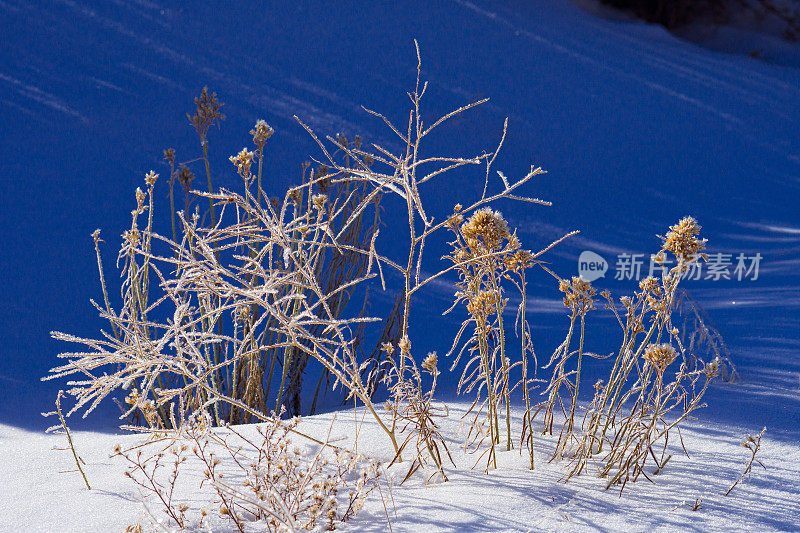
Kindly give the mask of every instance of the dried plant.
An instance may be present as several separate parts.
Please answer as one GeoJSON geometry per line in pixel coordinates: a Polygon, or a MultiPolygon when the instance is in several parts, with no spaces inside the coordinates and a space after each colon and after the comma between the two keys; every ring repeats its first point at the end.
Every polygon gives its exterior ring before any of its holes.
{"type": "Polygon", "coordinates": [[[687,290],[680,288],[677,292],[675,306],[678,317],[682,319],[681,336],[681,341],[688,364],[692,367],[696,367],[704,360],[718,359],[720,363],[720,379],[729,383],[735,383],[740,379],[723,337],[706,312],[687,290]]]}
{"type": "Polygon", "coordinates": [[[581,370],[584,355],[585,319],[588,312],[594,309],[596,290],[587,282],[578,277],[573,277],[571,281],[559,280],[559,290],[564,293],[563,304],[570,312],[570,323],[566,338],[557,348],[545,368],[555,364],[550,382],[545,392],[548,396],[546,401],[536,407],[536,412],[543,409],[545,432],[553,434],[554,409],[557,403],[565,416],[565,423],[561,430],[554,454],[554,458],[562,457],[569,441],[573,437],[574,421],[580,384],[581,370]],[[571,345],[575,330],[576,321],[579,321],[580,332],[577,350],[571,351],[571,345]],[[560,391],[563,386],[570,394],[569,402],[570,408],[567,414],[560,391]],[[576,369],[571,371],[566,370],[567,363],[577,355],[576,369]]]}
{"type": "Polygon", "coordinates": [[[58,416],[59,420],[59,424],[49,427],[45,432],[66,435],[69,447],[76,465],[76,471],[80,473],[88,490],[92,490],[82,466],[86,464],[78,455],[75,449],[71,434],[67,425],[61,409],[60,401],[63,396],[63,391],[59,390],[55,401],[56,411],[41,414],[46,417],[51,416],[58,416]]]}
{"type": "Polygon", "coordinates": [[[435,406],[433,400],[439,373],[437,366],[439,358],[435,352],[429,353],[421,364],[423,371],[431,376],[432,382],[428,390],[423,393],[423,380],[422,375],[411,353],[411,343],[406,336],[398,344],[400,355],[395,357],[395,347],[388,343],[383,346],[391,367],[384,380],[389,384],[391,400],[386,402],[386,408],[397,422],[404,439],[392,462],[399,460],[404,449],[413,444],[413,459],[403,482],[409,478],[420,468],[425,468],[427,483],[437,478],[443,481],[448,481],[444,466],[444,455],[455,465],[444,437],[441,433],[436,419],[448,417],[447,405],[435,406]],[[427,473],[431,461],[436,470],[432,473],[427,473]],[[405,365],[398,363],[397,359],[405,359],[405,365]],[[401,372],[401,367],[405,368],[406,372],[401,372]]]}
{"type": "Polygon", "coordinates": [[[178,527],[183,528],[187,527],[187,520],[186,513],[189,508],[186,504],[174,502],[176,485],[181,469],[181,464],[187,460],[187,453],[188,446],[184,444],[176,444],[174,439],[162,437],[154,440],[149,440],[145,444],[123,450],[118,444],[115,448],[112,457],[120,456],[125,460],[128,466],[124,475],[146,493],[154,495],[158,498],[164,511],[178,527]],[[166,480],[160,479],[164,470],[169,472],[166,480]]]}
{"type": "MultiPolygon", "coordinates": [[[[511,450],[512,435],[510,410],[511,394],[519,383],[523,384],[525,403],[529,406],[527,365],[528,353],[533,353],[530,346],[529,326],[525,318],[525,270],[535,264],[538,255],[522,249],[515,233],[511,233],[505,220],[500,213],[488,208],[478,209],[466,222],[461,212],[461,206],[457,206],[448,221],[448,226],[455,235],[455,240],[450,243],[454,250],[447,257],[455,266],[459,276],[455,302],[448,312],[463,302],[469,316],[462,324],[448,355],[459,349],[451,368],[455,369],[464,353],[468,353],[468,360],[462,371],[458,386],[458,393],[469,394],[475,392],[476,398],[464,416],[473,415],[466,440],[478,448],[488,439],[487,468],[496,468],[496,445],[500,443],[499,411],[503,405],[505,411],[506,449],[511,450]],[[507,284],[518,289],[522,301],[518,314],[522,339],[520,359],[512,363],[507,345],[504,315],[508,300],[505,294],[507,284]],[[522,380],[516,384],[512,383],[511,371],[518,366],[522,366],[522,380]],[[473,324],[472,335],[462,344],[462,334],[473,324]],[[481,391],[487,396],[481,402],[481,391]]],[[[530,425],[530,418],[525,416],[523,434],[530,425]]],[[[529,446],[531,462],[534,454],[529,446]]]]}
{"type": "Polygon", "coordinates": [[[674,349],[665,345],[649,345],[644,356],[646,362],[643,369],[644,376],[630,392],[638,392],[638,396],[634,402],[629,415],[622,419],[611,442],[608,454],[602,460],[604,465],[600,470],[600,477],[608,477],[607,488],[617,484],[622,492],[628,481],[636,481],[640,474],[649,479],[644,470],[651,456],[657,472],[662,470],[671,456],[666,455],[670,431],[676,428],[696,410],[702,406],[700,402],[708,386],[717,375],[718,365],[716,361],[708,364],[703,370],[687,372],[686,365],[682,364],[672,382],[664,384],[664,375],[666,368],[677,356],[674,349]],[[657,446],[661,446],[661,452],[657,452],[657,446]],[[656,377],[650,380],[654,372],[656,377]]]}
{"type": "MultiPolygon", "coordinates": [[[[420,192],[420,186],[437,178],[442,179],[448,172],[466,165],[486,164],[486,179],[481,197],[459,210],[459,216],[469,217],[474,212],[497,200],[506,199],[542,205],[551,203],[535,198],[519,196],[518,191],[534,177],[544,173],[541,168],[533,167],[523,178],[512,182],[501,172],[496,172],[503,186],[494,194],[489,194],[489,180],[491,167],[505,139],[507,120],[496,151],[469,157],[422,157],[420,147],[424,138],[449,119],[486,102],[486,99],[466,105],[444,115],[426,127],[421,116],[421,103],[428,85],[420,82],[421,60],[417,45],[417,75],[414,91],[407,93],[412,104],[405,127],[398,128],[386,116],[365,108],[368,113],[382,120],[401,141],[404,150],[394,153],[379,145],[372,143],[373,152],[341,142],[340,138],[326,137],[327,141],[348,156],[348,166],[338,163],[326,146],[308,126],[300,122],[319,145],[336,179],[358,179],[374,188],[374,194],[385,193],[400,197],[404,204],[408,219],[408,256],[391,258],[376,251],[373,242],[370,247],[370,262],[374,261],[378,267],[383,284],[382,264],[393,269],[402,276],[403,282],[400,326],[396,336],[401,338],[409,335],[408,327],[412,298],[430,282],[459,268],[458,263],[426,277],[422,275],[422,268],[425,244],[433,234],[452,225],[449,216],[438,222],[426,211],[424,199],[420,192]]],[[[374,384],[376,374],[384,371],[375,365],[367,379],[374,384]]],[[[403,376],[406,371],[405,361],[401,358],[398,376],[403,376]]],[[[510,389],[498,389],[497,394],[505,398],[510,389]]],[[[398,422],[395,417],[391,425],[393,432],[398,422]]],[[[394,408],[391,413],[401,413],[401,408],[394,408]]],[[[507,444],[510,449],[511,438],[509,430],[507,444]]],[[[499,432],[494,432],[494,442],[499,438],[499,432]]],[[[527,340],[523,334],[523,345],[527,340]]],[[[503,381],[493,381],[493,385],[503,381]]]]}
{"type": "Polygon", "coordinates": [[[288,433],[298,434],[294,424],[267,413],[300,414],[306,371],[313,362],[317,378],[311,412],[325,390],[341,387],[345,401],[360,402],[391,442],[396,463],[411,455],[407,478],[423,468],[427,480],[447,480],[444,457],[453,462],[437,421],[447,415],[447,407],[434,404],[439,359],[432,353],[419,366],[411,354],[409,319],[414,297],[432,282],[457,274],[455,303],[446,313],[465,303],[467,315],[449,350],[455,370],[466,353],[457,392],[476,396],[466,415],[470,422],[465,444],[486,457],[486,470],[496,467],[497,445],[512,449],[511,395],[521,394],[525,407],[519,436],[533,467],[534,417],[543,411],[545,432],[552,434],[557,408],[565,416],[552,459],[570,458],[570,478],[595,463],[610,486],[637,480],[652,459],[659,471],[667,463],[669,434],[701,407],[703,394],[729,358],[720,335],[677,286],[704,253],[698,222],[687,216],[667,232],[657,259],[664,267],[661,279],[647,277],[633,296],[621,298],[622,312],[607,291],[600,294],[624,332],[606,384],[597,382],[593,400],[581,419],[579,398],[584,357],[602,358],[585,349],[586,318],[598,302],[596,290],[583,279],[560,280],[539,258],[574,231],[535,253],[525,250],[503,216],[490,205],[501,199],[548,206],[550,202],[520,195],[521,188],[544,171],[535,165],[517,181],[496,170],[499,186],[489,183],[493,164],[505,140],[507,119],[496,150],[472,156],[421,156],[422,141],[442,123],[487,101],[481,100],[456,109],[428,125],[423,123],[420,106],[428,84],[420,82],[421,60],[417,46],[417,73],[407,123],[399,129],[385,115],[365,109],[401,139],[401,149],[393,152],[377,144],[366,145],[360,137],[319,137],[298,119],[323,152],[322,160],[302,164],[302,179],[279,198],[267,195],[262,183],[266,144],[274,129],[260,119],[250,132],[254,142],[229,158],[240,179],[241,191],[213,190],[206,133],[224,118],[216,95],[203,89],[190,120],[201,141],[208,191],[192,190],[193,172],[167,149],[172,235],[168,238],[154,231],[154,192],[159,176],[151,170],[135,197],[136,206],[116,261],[123,277],[120,309],[113,308],[106,286],[98,231],[93,234],[104,305],[93,304],[112,329],[93,339],[55,332],[52,337],[81,345],[83,349],[59,354],[67,362],[53,369],[48,379],[70,377],[70,393],[85,416],[113,391],[128,391],[123,415],[149,426],[153,439],[140,447],[116,452],[129,463],[129,474],[140,487],[156,495],[172,521],[184,528],[188,508],[173,501],[178,476],[188,458],[204,465],[205,485],[213,489],[222,513],[241,531],[249,520],[264,520],[270,530],[325,525],[353,516],[378,474],[374,465],[351,477],[361,459],[324,441],[310,459],[289,451],[288,433]],[[570,322],[566,336],[545,367],[553,369],[542,403],[531,405],[537,364],[527,316],[527,269],[537,265],[558,279],[570,322]],[[439,218],[427,210],[421,186],[466,165],[486,165],[482,196],[439,218]],[[392,269],[403,279],[393,308],[384,316],[376,347],[364,350],[365,327],[382,320],[367,313],[367,290],[379,280],[386,291],[385,269],[392,269]],[[407,250],[396,256],[382,250],[378,238],[383,202],[400,202],[407,217],[407,250]],[[442,229],[454,235],[445,267],[429,275],[423,267],[426,243],[442,229]],[[688,338],[671,321],[676,308],[685,320],[694,313],[695,336],[688,338]],[[264,421],[256,441],[229,425],[264,421]],[[356,483],[345,511],[340,510],[336,491],[346,482],[356,483]],[[176,178],[185,193],[185,210],[175,213],[173,190],[176,178]],[[388,389],[387,415],[372,398],[381,383],[388,389]],[[521,298],[513,328],[505,322],[511,296],[521,298]],[[236,486],[224,472],[232,464],[247,481],[236,486]],[[193,198],[209,199],[208,221],[193,198]],[[513,330],[519,339],[519,356],[507,333],[513,330]],[[333,462],[323,458],[323,451],[337,450],[333,462]],[[329,466],[337,473],[317,484],[329,466]]]}
{"type": "MultiPolygon", "coordinates": [[[[89,351],[61,354],[71,360],[47,379],[74,374],[85,379],[71,382],[78,403],[71,412],[85,407],[84,417],[106,396],[119,388],[129,390],[124,417],[133,416],[152,428],[170,428],[169,407],[181,393],[197,409],[209,409],[215,424],[252,421],[270,411],[267,401],[273,395],[276,410],[285,405],[295,414],[299,414],[303,373],[312,353],[325,360],[328,352],[340,356],[335,343],[342,342],[350,374],[364,374],[366,370],[356,358],[366,319],[362,314],[337,323],[357,285],[368,278],[369,246],[379,225],[379,193],[366,198],[364,183],[344,180],[333,184],[323,167],[306,178],[304,165],[303,183],[287,192],[283,202],[267,199],[261,184],[265,144],[273,130],[261,119],[252,130],[255,152],[245,149],[230,158],[243,181],[243,196],[225,191],[213,194],[190,191],[194,175],[185,164],[176,163],[174,149],[164,151],[170,167],[170,206],[174,209],[173,188],[176,177],[186,193],[186,211],[172,214],[172,240],[153,232],[154,190],[159,175],[151,171],[145,178],[146,191],[137,188],[130,229],[125,232],[117,263],[122,265],[122,307],[114,310],[107,291],[100,249],[99,229],[93,235],[105,306],[94,305],[111,326],[113,336],[104,333],[99,339],[84,339],[57,332],[53,337],[85,345],[89,351]],[[223,207],[218,223],[204,228],[198,207],[190,214],[190,194],[209,198],[212,206],[223,207]],[[308,337],[315,337],[326,346],[320,351],[308,337]],[[315,320],[317,312],[333,321],[315,320]],[[280,379],[272,379],[279,367],[280,379]],[[234,287],[226,293],[225,282],[234,287]]],[[[222,118],[216,95],[203,91],[191,120],[203,142],[204,156],[207,160],[207,129],[222,118]]],[[[339,384],[341,366],[323,364],[312,407],[316,406],[321,383],[331,377],[339,384]]],[[[374,392],[373,385],[352,385],[367,399],[374,392]]]]}
{"type": "MultiPolygon", "coordinates": [[[[220,111],[223,105],[216,97],[216,93],[209,94],[208,88],[204,87],[199,97],[195,98],[196,111],[193,115],[186,114],[199,136],[203,152],[203,157],[206,174],[208,182],[208,192],[212,194],[213,190],[208,153],[208,148],[207,133],[210,126],[216,123],[219,127],[221,121],[225,120],[225,116],[220,111]]],[[[215,212],[213,202],[210,198],[209,205],[212,226],[216,224],[215,212]]]]}
{"type": "Polygon", "coordinates": [[[627,482],[637,480],[651,458],[659,472],[671,457],[666,453],[671,430],[679,431],[679,425],[703,405],[701,400],[709,385],[720,373],[720,361],[716,358],[707,363],[689,354],[680,340],[684,337],[672,321],[679,283],[703,256],[706,240],[699,237],[700,227],[692,217],[684,217],[662,239],[662,247],[655,259],[663,266],[661,280],[649,276],[639,283],[640,292],[620,298],[624,314],[620,313],[608,290],[601,293],[607,307],[615,316],[623,332],[623,338],[605,385],[601,380],[596,384],[594,397],[584,414],[580,427],[576,423],[582,354],[599,357],[584,350],[583,342],[586,313],[595,307],[595,292],[589,284],[578,278],[559,284],[565,294],[564,303],[572,311],[569,331],[566,340],[556,351],[550,361],[555,367],[547,393],[548,399],[536,408],[545,410],[545,431],[552,431],[553,405],[560,405],[566,421],[560,432],[553,459],[569,457],[570,469],[565,478],[582,473],[591,462],[597,464],[600,476],[608,478],[607,489],[616,484],[623,490],[627,482]],[[580,318],[581,337],[577,351],[570,351],[570,341],[577,318],[580,318]],[[562,381],[568,387],[570,404],[569,411],[557,394],[562,381]],[[564,364],[577,353],[576,370],[567,371],[564,364]],[[669,377],[667,370],[673,364],[680,365],[673,377],[669,377]]]}
{"type": "Polygon", "coordinates": [[[292,531],[319,528],[332,531],[337,524],[351,519],[363,505],[366,497],[375,489],[381,473],[380,464],[324,442],[313,453],[305,453],[289,437],[290,433],[296,434],[297,418],[286,421],[275,415],[256,428],[255,438],[231,427],[221,431],[210,427],[208,417],[194,416],[177,432],[171,431],[162,435],[154,434],[144,443],[127,449],[116,446],[114,456],[124,459],[128,465],[126,475],[147,494],[153,495],[169,518],[180,528],[206,521],[210,513],[207,505],[197,511],[181,500],[178,479],[180,474],[190,469],[198,469],[203,473],[198,487],[192,487],[192,500],[198,500],[197,489],[203,490],[221,517],[231,521],[238,531],[244,532],[248,522],[260,521],[268,531],[292,531]],[[190,512],[200,513],[199,520],[190,516],[190,512]]]}
{"type": "Polygon", "coordinates": [[[751,470],[754,463],[756,463],[766,470],[766,467],[760,460],[756,459],[756,454],[760,451],[761,445],[761,439],[766,431],[766,427],[764,427],[760,433],[756,435],[748,435],[745,441],[740,444],[749,450],[751,454],[745,465],[745,469],[741,475],[725,493],[726,497],[738,484],[742,483],[745,479],[749,480],[751,475],[751,470]]]}
{"type": "MultiPolygon", "coordinates": [[[[371,401],[377,385],[388,376],[403,388],[417,379],[405,356],[392,373],[379,348],[360,358],[364,326],[376,319],[346,311],[350,297],[365,282],[378,274],[385,289],[384,266],[397,270],[404,279],[397,306],[385,317],[381,344],[407,338],[412,297],[433,280],[478,262],[499,263],[491,282],[497,285],[503,275],[524,289],[524,271],[537,256],[525,257],[515,240],[484,257],[481,253],[426,277],[421,275],[425,244],[432,234],[450,226],[449,216],[437,223],[426,211],[419,186],[465,165],[486,163],[486,179],[482,196],[460,211],[459,216],[483,216],[485,207],[495,200],[508,199],[549,206],[549,202],[517,195],[521,187],[544,170],[534,167],[516,182],[497,171],[502,186],[496,194],[489,193],[490,168],[505,138],[506,127],[496,151],[471,157],[420,157],[421,141],[443,122],[486,101],[482,100],[459,108],[424,127],[419,106],[428,85],[420,82],[421,61],[417,47],[417,77],[405,135],[380,113],[367,112],[382,119],[406,146],[396,155],[374,143],[370,154],[360,138],[326,137],[334,147],[330,151],[306,125],[326,157],[314,171],[304,164],[302,183],[288,190],[282,200],[268,197],[261,185],[265,144],[274,131],[262,120],[251,131],[256,149],[245,148],[230,158],[243,183],[243,192],[213,191],[208,160],[207,129],[224,118],[216,95],[204,90],[190,119],[201,140],[209,192],[191,191],[193,172],[168,149],[164,156],[170,167],[170,194],[176,178],[185,192],[185,210],[176,214],[172,239],[153,232],[153,191],[158,175],[147,175],[147,192],[137,191],[137,203],[119,255],[124,280],[121,309],[112,309],[104,289],[105,307],[95,306],[116,333],[93,340],[55,332],[53,337],[87,346],[87,350],[60,354],[69,362],[54,369],[50,377],[84,376],[70,383],[77,402],[72,412],[84,408],[84,416],[115,389],[132,389],[124,416],[139,415],[149,427],[163,429],[175,427],[169,411],[180,401],[191,411],[207,412],[215,425],[263,420],[270,408],[299,412],[303,374],[309,360],[318,362],[321,370],[311,408],[315,410],[322,385],[342,386],[348,398],[358,398],[388,436],[396,453],[400,451],[401,433],[428,435],[429,428],[408,426],[411,420],[430,422],[421,391],[394,395],[391,421],[384,421],[371,401]],[[377,250],[380,202],[384,195],[401,198],[408,215],[408,256],[391,258],[377,250]],[[191,195],[209,199],[211,225],[205,225],[198,206],[190,213],[191,195]],[[147,211],[145,228],[139,220],[147,211]]],[[[522,364],[525,405],[529,405],[527,358],[532,352],[523,299],[518,315],[522,354],[513,367],[505,352],[502,315],[506,302],[497,294],[498,334],[486,332],[487,341],[502,348],[491,372],[492,415],[495,419],[492,442],[499,443],[499,397],[506,410],[506,446],[510,450],[512,439],[510,421],[511,369],[522,364]]],[[[104,280],[98,249],[98,267],[104,280]]],[[[530,428],[529,412],[524,423],[530,428]]]]}

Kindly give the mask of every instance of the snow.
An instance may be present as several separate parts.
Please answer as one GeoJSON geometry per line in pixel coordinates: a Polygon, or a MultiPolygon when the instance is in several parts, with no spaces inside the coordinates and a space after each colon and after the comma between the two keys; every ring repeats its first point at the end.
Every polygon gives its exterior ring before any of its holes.
{"type": "MultiPolygon", "coordinates": [[[[393,532],[497,531],[664,531],[687,530],[718,531],[788,531],[800,529],[800,442],[775,440],[767,430],[758,457],[768,468],[754,467],[751,479],[735,487],[728,497],[723,495],[743,471],[749,452],[739,444],[746,436],[730,426],[708,422],[688,424],[682,433],[689,459],[673,448],[674,457],[652,484],[644,480],[627,486],[621,496],[594,475],[584,475],[563,484],[564,463],[548,463],[554,440],[548,436],[536,436],[535,470],[528,470],[527,459],[516,450],[499,452],[497,469],[486,475],[481,465],[472,469],[478,456],[464,453],[461,417],[467,405],[452,402],[450,414],[442,426],[457,466],[447,465],[448,482],[427,484],[421,471],[401,485],[408,463],[391,465],[382,484],[382,492],[372,491],[362,512],[338,531],[387,531],[384,502],[388,507],[393,532]],[[692,512],[691,505],[702,499],[702,508],[692,512]]],[[[5,497],[0,500],[0,531],[50,532],[120,531],[124,526],[140,522],[149,528],[153,522],[140,500],[157,519],[166,517],[152,496],[145,498],[123,474],[123,460],[111,457],[115,445],[131,446],[146,439],[141,435],[118,435],[79,431],[72,434],[76,449],[86,463],[84,468],[92,489],[87,491],[78,472],[60,472],[75,469],[71,453],[52,449],[66,446],[66,438],[3,426],[0,430],[0,476],[5,497]]],[[[344,410],[338,413],[329,439],[337,445],[355,450],[353,435],[358,434],[357,452],[387,463],[392,459],[387,438],[369,418],[344,410]]],[[[188,516],[198,519],[200,507],[216,508],[209,493],[187,486],[178,500],[189,504],[188,516]]],[[[321,440],[330,430],[333,414],[303,418],[297,429],[321,440]]],[[[213,531],[233,531],[233,525],[215,518],[213,531]]],[[[185,475],[199,481],[199,466],[189,462],[194,471],[185,475]]],[[[254,427],[239,427],[241,431],[253,433],[254,427]]],[[[295,437],[292,443],[303,444],[302,437],[295,437]]]]}

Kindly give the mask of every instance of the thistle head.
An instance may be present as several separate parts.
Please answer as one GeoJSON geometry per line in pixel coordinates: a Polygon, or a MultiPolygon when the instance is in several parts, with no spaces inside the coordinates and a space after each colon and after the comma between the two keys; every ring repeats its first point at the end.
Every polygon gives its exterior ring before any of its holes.
{"type": "Polygon", "coordinates": [[[273,128],[268,125],[264,120],[260,119],[255,123],[254,129],[250,130],[250,133],[253,137],[253,141],[260,151],[262,150],[266,140],[270,138],[274,132],[273,128]]]}
{"type": "Polygon", "coordinates": [[[430,352],[422,362],[422,367],[426,370],[432,374],[436,373],[437,365],[438,358],[436,352],[430,352]]]}
{"type": "Polygon", "coordinates": [[[646,348],[642,358],[654,365],[659,373],[663,372],[677,357],[678,353],[671,344],[665,343],[661,344],[649,344],[646,348]]]}
{"type": "Polygon", "coordinates": [[[409,355],[410,353],[411,345],[409,337],[405,334],[399,342],[398,346],[400,350],[403,355],[409,355]]]}
{"type": "Polygon", "coordinates": [[[581,278],[576,276],[571,278],[571,281],[561,280],[559,284],[559,290],[565,294],[563,301],[564,306],[572,310],[575,315],[585,316],[590,310],[594,309],[596,290],[592,287],[590,282],[586,281],[581,278]]]}
{"type": "Polygon", "coordinates": [[[706,256],[702,252],[705,248],[707,239],[702,239],[698,237],[701,227],[693,217],[688,216],[683,218],[675,225],[670,227],[670,231],[662,238],[663,242],[661,251],[669,251],[675,255],[679,262],[686,263],[690,263],[696,259],[698,255],[702,256],[705,260],[706,256]]]}
{"type": "Polygon", "coordinates": [[[483,249],[487,252],[495,251],[501,248],[503,241],[511,237],[507,223],[499,211],[494,211],[490,208],[486,207],[475,212],[461,228],[462,235],[469,246],[474,249],[483,249]]]}

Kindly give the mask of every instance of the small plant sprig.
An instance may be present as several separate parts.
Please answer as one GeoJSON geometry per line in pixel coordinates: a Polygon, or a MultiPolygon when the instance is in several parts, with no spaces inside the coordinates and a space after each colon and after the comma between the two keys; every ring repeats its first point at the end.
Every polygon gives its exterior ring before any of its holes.
{"type": "Polygon", "coordinates": [[[172,436],[163,436],[150,439],[143,444],[125,450],[119,445],[115,446],[114,451],[111,457],[122,457],[128,465],[124,475],[147,494],[155,495],[160,502],[163,510],[174,523],[182,529],[188,525],[186,513],[189,509],[186,504],[174,502],[176,485],[181,470],[181,466],[187,459],[187,451],[188,447],[184,444],[179,444],[172,436]],[[161,480],[164,469],[169,469],[169,474],[166,480],[161,480]]]}
{"type": "Polygon", "coordinates": [[[560,279],[559,290],[564,293],[563,304],[570,312],[570,324],[566,338],[557,348],[545,368],[555,364],[549,385],[544,392],[548,395],[547,400],[535,408],[538,410],[543,408],[545,432],[553,434],[554,409],[557,403],[565,416],[565,424],[559,433],[559,437],[553,457],[560,459],[564,454],[569,442],[574,436],[574,421],[577,407],[583,358],[586,353],[584,349],[585,331],[585,318],[589,311],[595,309],[595,299],[596,291],[589,283],[578,277],[574,277],[569,281],[560,279]],[[579,321],[580,333],[577,351],[570,350],[577,320],[579,321]],[[560,391],[563,386],[568,390],[570,408],[567,414],[560,391]],[[566,371],[566,364],[577,354],[576,370],[566,371]]]}
{"type": "Polygon", "coordinates": [[[64,395],[63,391],[59,390],[55,401],[56,411],[41,414],[46,417],[57,415],[59,419],[60,424],[52,426],[46,430],[46,433],[53,433],[62,434],[67,437],[68,444],[76,464],[76,471],[80,473],[87,488],[87,490],[91,490],[91,486],[81,465],[86,463],[78,455],[74,446],[73,440],[61,409],[60,401],[64,395]]]}
{"type": "Polygon", "coordinates": [[[429,353],[421,364],[423,371],[431,376],[432,382],[428,391],[423,393],[423,377],[411,353],[411,343],[407,337],[403,337],[398,344],[400,354],[396,357],[394,346],[389,343],[384,345],[390,367],[385,379],[389,386],[391,400],[386,402],[386,407],[397,421],[400,431],[405,437],[392,463],[398,461],[403,451],[412,443],[414,448],[413,455],[408,471],[401,484],[411,477],[418,469],[424,467],[426,472],[426,483],[437,478],[442,481],[448,481],[444,466],[444,455],[455,466],[445,438],[440,431],[436,419],[448,417],[447,405],[435,406],[433,400],[439,373],[437,366],[439,356],[434,352],[429,353]],[[406,359],[405,372],[401,372],[397,359],[406,359]],[[435,466],[435,472],[427,474],[430,462],[435,466]]]}
{"type": "MultiPolygon", "coordinates": [[[[216,123],[218,127],[221,121],[225,120],[225,116],[220,111],[223,104],[217,98],[215,93],[209,93],[208,87],[204,87],[199,97],[195,98],[196,111],[193,115],[186,114],[199,136],[203,151],[203,159],[208,182],[208,192],[213,194],[213,189],[208,154],[208,147],[207,134],[210,127],[216,123]]],[[[212,226],[216,224],[215,212],[214,207],[213,200],[209,198],[209,206],[212,226]]]]}
{"type": "Polygon", "coordinates": [[[749,450],[751,454],[745,465],[745,468],[743,472],[740,476],[725,493],[727,497],[735,487],[746,479],[749,480],[751,476],[751,470],[754,463],[756,463],[766,470],[766,467],[760,460],[756,459],[756,454],[760,451],[761,445],[761,439],[766,431],[767,427],[764,427],[760,433],[756,435],[748,435],[741,445],[749,450]]]}
{"type": "Polygon", "coordinates": [[[653,459],[657,471],[661,471],[671,456],[666,455],[670,432],[703,405],[699,404],[710,383],[717,377],[719,365],[716,361],[707,364],[704,369],[691,372],[687,371],[686,364],[682,364],[673,381],[667,385],[664,384],[664,371],[677,355],[671,345],[649,345],[643,357],[646,362],[643,375],[648,376],[639,387],[635,386],[632,390],[638,392],[638,397],[634,403],[630,414],[622,420],[607,455],[603,459],[604,465],[599,472],[601,477],[608,477],[607,489],[614,485],[620,485],[620,493],[628,481],[636,481],[640,474],[650,479],[644,471],[649,458],[653,459]],[[674,420],[668,421],[666,416],[674,410],[678,411],[674,420]],[[662,442],[661,452],[656,454],[656,446],[662,442]],[[651,382],[649,377],[654,371],[657,377],[651,382]],[[697,381],[702,379],[702,384],[698,386],[697,381]]]}

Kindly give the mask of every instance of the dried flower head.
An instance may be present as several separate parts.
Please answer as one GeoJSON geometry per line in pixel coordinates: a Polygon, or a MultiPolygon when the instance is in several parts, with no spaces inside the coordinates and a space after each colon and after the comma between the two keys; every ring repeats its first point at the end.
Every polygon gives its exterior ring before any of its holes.
{"type": "Polygon", "coordinates": [[[498,301],[498,292],[494,290],[479,290],[476,294],[472,294],[469,298],[467,304],[467,312],[480,324],[485,323],[487,317],[495,312],[498,301]]]}
{"type": "Polygon", "coordinates": [[[290,200],[299,206],[303,200],[303,191],[299,188],[294,188],[289,191],[288,195],[290,200]]]}
{"type": "Polygon", "coordinates": [[[139,214],[143,213],[145,209],[144,202],[146,198],[146,194],[142,190],[141,188],[137,187],[135,194],[136,195],[137,207],[136,211],[138,215],[139,214]]]}
{"type": "Polygon", "coordinates": [[[250,130],[250,133],[253,137],[253,141],[259,150],[263,149],[266,140],[270,138],[274,132],[273,128],[268,125],[264,120],[260,119],[255,123],[254,129],[250,130]]]}
{"type": "Polygon", "coordinates": [[[410,340],[408,336],[404,335],[400,341],[399,340],[398,347],[400,348],[402,355],[406,355],[410,354],[411,346],[410,340]]]}
{"type": "Polygon", "coordinates": [[[486,207],[475,212],[461,228],[461,232],[470,248],[475,249],[483,248],[486,251],[493,251],[500,248],[504,239],[509,239],[510,235],[509,229],[507,223],[499,211],[494,211],[490,208],[486,207]]]}
{"type": "Polygon", "coordinates": [[[426,370],[432,374],[436,372],[438,358],[436,351],[429,353],[423,361],[421,366],[426,370]]]}
{"type": "Polygon", "coordinates": [[[645,293],[653,293],[659,291],[660,287],[657,279],[651,276],[648,276],[640,281],[639,286],[641,290],[645,293]]]}
{"type": "Polygon", "coordinates": [[[150,170],[150,172],[145,176],[145,180],[146,184],[150,187],[154,186],[159,176],[160,175],[154,172],[155,171],[150,170]]]}
{"type": "Polygon", "coordinates": [[[462,208],[461,204],[456,204],[453,209],[453,213],[448,219],[446,224],[451,229],[455,230],[463,223],[464,217],[460,213],[462,208]]]}
{"type": "Polygon", "coordinates": [[[174,164],[175,156],[175,151],[172,147],[168,149],[164,150],[164,159],[170,163],[170,164],[174,164]]]}
{"type": "Polygon", "coordinates": [[[251,152],[245,147],[235,156],[230,156],[229,159],[237,168],[238,173],[245,179],[249,178],[252,162],[255,154],[251,152]]]}
{"type": "MultiPolygon", "coordinates": [[[[507,255],[504,259],[504,265],[507,270],[512,271],[518,271],[521,269],[526,269],[533,265],[534,260],[534,256],[530,251],[518,249],[517,251],[512,254],[507,255]]],[[[518,240],[517,242],[517,248],[518,246],[518,240]]]]}
{"type": "Polygon", "coordinates": [[[706,255],[701,253],[705,248],[706,239],[702,239],[698,238],[701,227],[693,217],[688,216],[683,218],[676,225],[671,226],[665,237],[661,237],[664,242],[662,246],[662,251],[669,251],[673,253],[678,260],[687,263],[693,262],[699,255],[706,259],[706,255]]]}
{"type": "Polygon", "coordinates": [[[320,194],[315,194],[312,198],[312,203],[315,209],[322,212],[324,206],[328,199],[327,195],[323,193],[318,193],[320,194]]]}
{"type": "Polygon", "coordinates": [[[673,362],[677,358],[678,354],[672,345],[667,343],[661,344],[650,344],[646,347],[645,352],[642,357],[653,365],[661,372],[673,362]]]}
{"type": "Polygon", "coordinates": [[[195,98],[196,109],[194,116],[187,116],[199,135],[201,140],[201,144],[205,145],[207,142],[207,132],[210,126],[215,123],[219,126],[220,122],[226,118],[220,111],[223,104],[217,100],[215,92],[209,95],[208,88],[204,87],[199,98],[195,98]]]}
{"type": "Polygon", "coordinates": [[[191,184],[195,176],[189,168],[185,166],[181,166],[178,175],[178,180],[183,189],[188,193],[191,187],[191,184]]]}
{"type": "Polygon", "coordinates": [[[715,378],[719,373],[720,365],[720,361],[718,357],[714,357],[716,358],[704,366],[703,372],[709,380],[715,378]]]}
{"type": "Polygon", "coordinates": [[[571,281],[561,280],[559,284],[559,290],[565,294],[563,301],[564,306],[571,309],[575,315],[585,316],[588,311],[594,309],[594,298],[597,290],[592,287],[590,282],[586,281],[579,277],[572,277],[571,281]]]}
{"type": "Polygon", "coordinates": [[[394,345],[390,342],[385,342],[381,344],[381,349],[389,356],[393,355],[394,351],[394,345]]]}

